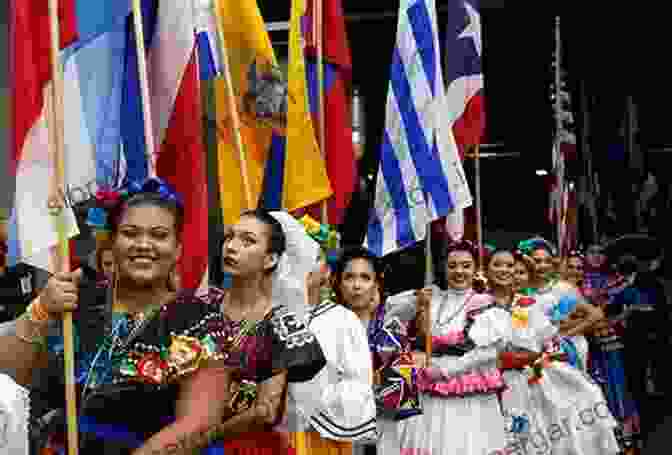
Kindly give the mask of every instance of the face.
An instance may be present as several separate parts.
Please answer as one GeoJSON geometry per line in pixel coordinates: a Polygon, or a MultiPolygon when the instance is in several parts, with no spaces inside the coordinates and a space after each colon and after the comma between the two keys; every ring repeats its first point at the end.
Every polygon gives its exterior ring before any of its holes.
{"type": "Polygon", "coordinates": [[[225,235],[222,249],[223,259],[223,271],[237,277],[249,277],[271,269],[277,262],[278,256],[269,252],[271,227],[267,225],[253,216],[243,216],[235,225],[231,227],[225,235]]]}
{"type": "Polygon", "coordinates": [[[488,266],[488,278],[491,283],[497,286],[504,287],[510,287],[513,285],[514,273],[514,267],[515,261],[512,254],[508,252],[498,252],[490,259],[488,266]]]}
{"type": "Polygon", "coordinates": [[[514,266],[514,290],[518,291],[529,286],[530,276],[528,269],[523,262],[517,261],[514,266]]]}
{"type": "Polygon", "coordinates": [[[346,305],[356,311],[366,309],[371,307],[375,301],[378,288],[375,272],[372,266],[368,260],[361,258],[357,258],[349,262],[344,271],[340,285],[340,291],[346,305]]]}
{"type": "Polygon", "coordinates": [[[115,264],[114,258],[114,254],[112,250],[104,250],[101,255],[101,272],[110,280],[113,276],[115,264]]]}
{"type": "Polygon", "coordinates": [[[171,211],[155,206],[140,206],[128,208],[122,216],[115,239],[114,248],[114,255],[118,260],[118,271],[122,280],[127,280],[139,286],[146,287],[155,285],[159,283],[167,283],[170,273],[174,268],[181,253],[181,248],[176,231],[175,218],[171,211]]]}
{"type": "Polygon", "coordinates": [[[450,288],[460,290],[472,288],[473,279],[475,271],[475,262],[473,256],[468,251],[456,251],[449,253],[446,263],[446,273],[448,285],[450,288]]]}
{"type": "Polygon", "coordinates": [[[535,263],[535,274],[539,277],[547,278],[549,274],[553,271],[553,260],[551,255],[544,249],[538,249],[533,251],[531,256],[535,263]]]}
{"type": "Polygon", "coordinates": [[[566,263],[565,268],[565,279],[573,283],[579,283],[583,278],[584,265],[582,258],[569,258],[566,263]]]}

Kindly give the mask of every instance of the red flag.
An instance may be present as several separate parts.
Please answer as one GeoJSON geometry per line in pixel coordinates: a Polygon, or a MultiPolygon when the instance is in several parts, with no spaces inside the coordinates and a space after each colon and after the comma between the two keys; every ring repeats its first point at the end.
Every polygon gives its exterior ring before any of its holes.
{"type": "MultiPolygon", "coordinates": [[[[326,163],[328,175],[334,194],[328,202],[328,221],[332,224],[341,224],[345,210],[350,202],[357,178],[356,162],[352,137],[352,112],[350,88],[352,81],[352,64],[341,0],[323,0],[323,29],[322,33],[324,72],[324,103],[326,163]]],[[[306,47],[308,82],[314,122],[319,132],[317,76],[316,56],[317,52],[312,26],[314,14],[313,4],[310,0],[306,17],[306,47]]],[[[319,219],[319,209],[315,207],[310,209],[315,218],[319,219]]]]}
{"type": "Polygon", "coordinates": [[[201,112],[201,97],[199,87],[199,75],[196,62],[196,55],[194,51],[185,70],[169,122],[165,138],[157,160],[157,175],[171,184],[184,197],[185,211],[183,238],[183,252],[178,266],[182,287],[186,289],[197,289],[202,280],[208,264],[208,208],[206,168],[202,134],[201,116],[194,114],[201,112]]]}
{"type": "MultiPolygon", "coordinates": [[[[35,181],[34,176],[29,170],[32,165],[39,166],[49,162],[46,151],[40,144],[40,139],[47,135],[45,88],[52,79],[50,17],[48,1],[35,1],[14,0],[10,1],[10,82],[13,95],[11,99],[11,117],[13,121],[13,127],[11,131],[11,168],[13,177],[24,179],[25,185],[34,189],[33,198],[46,204],[48,190],[43,181],[35,181]],[[19,170],[21,163],[23,171],[19,177],[19,170]]],[[[58,5],[60,48],[65,48],[77,39],[75,0],[61,0],[58,5]]],[[[14,246],[13,257],[18,260],[31,253],[23,250],[16,230],[21,229],[14,219],[14,238],[8,239],[14,246]]],[[[24,215],[16,202],[14,208],[17,217],[24,215]]],[[[36,245],[42,241],[31,236],[30,240],[36,245]]],[[[74,245],[70,239],[70,256],[74,251],[74,245]]],[[[40,266],[47,266],[40,261],[40,266]]],[[[45,249],[50,245],[45,244],[45,249]]]]}

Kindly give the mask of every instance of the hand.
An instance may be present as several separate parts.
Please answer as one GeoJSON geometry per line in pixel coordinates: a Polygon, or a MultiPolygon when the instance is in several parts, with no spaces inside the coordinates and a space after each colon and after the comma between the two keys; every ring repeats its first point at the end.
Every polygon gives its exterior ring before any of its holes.
{"type": "Polygon", "coordinates": [[[426,311],[429,307],[433,296],[433,292],[431,287],[427,287],[416,291],[416,303],[418,311],[423,311],[422,312],[426,311]]]}
{"type": "Polygon", "coordinates": [[[426,353],[417,351],[413,351],[412,354],[415,365],[420,368],[424,368],[429,366],[427,363],[427,358],[426,353]]]}
{"type": "Polygon", "coordinates": [[[63,313],[73,311],[77,308],[78,296],[78,289],[82,274],[82,270],[78,269],[73,272],[55,274],[49,279],[44,290],[40,296],[40,302],[51,316],[57,317],[63,313]]]}
{"type": "Polygon", "coordinates": [[[306,284],[309,299],[312,304],[319,304],[320,296],[320,290],[325,286],[329,286],[329,281],[330,273],[328,265],[325,263],[321,263],[318,269],[311,272],[307,275],[306,284]]]}

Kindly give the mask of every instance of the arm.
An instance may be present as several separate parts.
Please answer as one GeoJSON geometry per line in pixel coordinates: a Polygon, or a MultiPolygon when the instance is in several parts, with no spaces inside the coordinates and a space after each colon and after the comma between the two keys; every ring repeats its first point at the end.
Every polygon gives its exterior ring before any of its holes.
{"type": "Polygon", "coordinates": [[[442,357],[432,359],[432,363],[436,365],[437,371],[431,372],[429,376],[436,376],[437,373],[445,379],[463,374],[498,360],[502,346],[510,340],[511,330],[510,315],[504,310],[497,308],[492,308],[476,316],[474,323],[469,331],[469,337],[475,342],[476,347],[459,358],[450,357],[444,362],[442,357]]]}
{"type": "Polygon", "coordinates": [[[600,320],[604,319],[604,314],[601,309],[597,307],[584,302],[578,302],[575,311],[583,313],[585,315],[583,319],[575,320],[570,319],[569,321],[575,321],[577,322],[572,322],[568,325],[561,326],[560,334],[564,336],[572,336],[583,335],[593,328],[600,320]]]}
{"type": "Polygon", "coordinates": [[[332,378],[321,391],[315,391],[321,398],[321,405],[310,414],[311,419],[316,423],[315,427],[319,432],[326,428],[331,429],[332,434],[324,433],[325,437],[335,438],[335,426],[338,430],[336,435],[347,441],[375,437],[375,423],[376,411],[372,386],[372,362],[365,330],[355,315],[351,313],[347,313],[345,318],[348,324],[343,324],[343,329],[333,334],[341,340],[324,340],[338,343],[338,357],[335,361],[336,365],[330,365],[331,372],[339,371],[339,375],[331,374],[332,378]]]}
{"type": "Polygon", "coordinates": [[[27,387],[31,384],[34,370],[44,366],[46,362],[46,357],[43,352],[41,340],[46,336],[48,329],[48,323],[37,323],[25,318],[20,318],[11,322],[11,327],[7,327],[6,333],[0,337],[0,372],[9,375],[19,384],[27,387]]]}
{"type": "Polygon", "coordinates": [[[192,375],[185,377],[180,385],[178,400],[176,404],[176,421],[162,430],[151,438],[139,449],[135,451],[132,455],[151,455],[159,453],[191,454],[195,449],[207,446],[211,442],[209,430],[222,421],[226,411],[226,405],[229,401],[229,386],[231,382],[231,370],[226,367],[214,367],[202,368],[192,375]]]}
{"type": "Polygon", "coordinates": [[[217,435],[217,440],[230,440],[235,439],[244,433],[267,430],[276,423],[284,409],[283,405],[286,397],[287,379],[287,373],[284,371],[259,384],[257,390],[257,398],[253,406],[241,414],[236,415],[217,425],[213,429],[217,435]]]}

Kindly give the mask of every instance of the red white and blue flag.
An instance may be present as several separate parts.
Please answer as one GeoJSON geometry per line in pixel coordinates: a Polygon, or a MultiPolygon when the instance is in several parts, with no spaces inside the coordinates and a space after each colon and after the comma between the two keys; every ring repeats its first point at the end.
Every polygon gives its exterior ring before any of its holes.
{"type": "MultiPolygon", "coordinates": [[[[136,53],[129,0],[64,0],[59,2],[62,48],[66,47],[61,56],[64,67],[64,121],[66,186],[63,191],[70,216],[66,234],[72,238],[78,231],[70,206],[91,197],[99,185],[116,186],[127,181],[141,181],[150,175],[145,150],[144,129],[136,53]]],[[[183,287],[191,288],[198,286],[207,268],[207,189],[201,130],[200,101],[196,55],[196,18],[190,2],[163,2],[160,7],[158,0],[143,0],[142,9],[146,41],[155,142],[157,146],[156,174],[168,181],[183,195],[187,212],[185,216],[184,249],[180,269],[183,287]]],[[[51,255],[58,238],[47,209],[51,178],[55,167],[49,156],[48,102],[51,83],[47,2],[25,2],[17,0],[12,3],[12,58],[13,92],[22,95],[13,97],[12,114],[14,119],[12,157],[17,190],[8,235],[9,263],[26,262],[47,269],[53,269],[51,255]]]]}
{"type": "MultiPolygon", "coordinates": [[[[446,104],[447,118],[462,159],[469,148],[480,143],[485,129],[484,79],[482,67],[482,36],[481,18],[478,8],[478,0],[448,0],[448,20],[446,34],[445,62],[446,76],[446,104]]],[[[449,236],[454,239],[462,238],[465,234],[465,215],[463,210],[458,210],[447,216],[445,225],[449,236]]],[[[440,232],[443,226],[434,224],[440,232]]]]}

